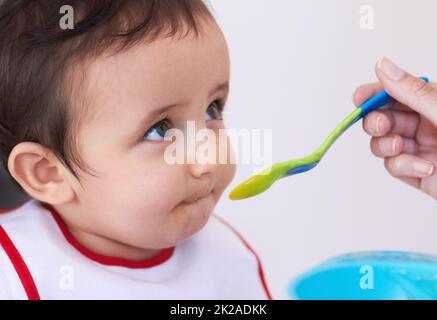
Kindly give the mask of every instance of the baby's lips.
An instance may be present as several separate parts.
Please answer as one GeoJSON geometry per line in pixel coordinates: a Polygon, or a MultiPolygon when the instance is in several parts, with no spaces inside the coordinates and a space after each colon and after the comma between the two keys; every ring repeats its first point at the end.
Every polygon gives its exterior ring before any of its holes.
{"type": "Polygon", "coordinates": [[[193,194],[184,200],[184,202],[188,203],[192,203],[211,194],[211,193],[213,189],[213,185],[212,187],[210,183],[209,186],[207,188],[199,189],[202,191],[193,194]],[[206,190],[208,191],[205,191],[206,190]]]}

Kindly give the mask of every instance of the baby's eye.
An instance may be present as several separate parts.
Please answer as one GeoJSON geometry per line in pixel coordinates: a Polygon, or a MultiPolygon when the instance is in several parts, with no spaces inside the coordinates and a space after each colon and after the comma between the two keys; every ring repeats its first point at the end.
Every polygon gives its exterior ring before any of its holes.
{"type": "Polygon", "coordinates": [[[223,105],[220,101],[216,100],[209,105],[206,111],[205,118],[206,121],[217,120],[222,120],[223,118],[223,105]]]}
{"type": "Polygon", "coordinates": [[[167,131],[171,129],[171,124],[168,119],[165,119],[160,121],[153,126],[146,132],[145,137],[146,140],[155,141],[162,141],[167,131]]]}

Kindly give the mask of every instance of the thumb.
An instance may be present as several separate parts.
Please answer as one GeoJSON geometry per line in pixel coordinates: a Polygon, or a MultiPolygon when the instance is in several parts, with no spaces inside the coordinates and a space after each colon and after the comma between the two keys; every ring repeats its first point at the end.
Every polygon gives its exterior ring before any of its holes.
{"type": "Polygon", "coordinates": [[[427,118],[437,127],[437,90],[433,83],[427,83],[419,78],[413,76],[400,68],[387,58],[381,58],[376,65],[376,73],[384,88],[394,99],[404,104],[427,118]]]}

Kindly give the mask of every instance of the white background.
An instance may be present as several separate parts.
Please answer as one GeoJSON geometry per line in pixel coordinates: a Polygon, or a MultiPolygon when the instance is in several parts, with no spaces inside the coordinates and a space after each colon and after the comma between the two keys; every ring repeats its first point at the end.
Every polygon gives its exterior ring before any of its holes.
{"type": "MultiPolygon", "coordinates": [[[[303,156],[313,151],[337,124],[353,110],[351,96],[355,88],[362,83],[375,81],[374,66],[379,57],[387,56],[412,73],[437,79],[437,0],[387,0],[369,1],[347,0],[210,0],[229,43],[232,64],[231,93],[227,117],[228,128],[273,129],[273,158],[275,162],[303,156]],[[363,4],[374,7],[375,30],[360,30],[360,8],[363,4]]],[[[329,258],[346,252],[366,250],[402,250],[437,254],[437,208],[435,200],[394,179],[385,171],[382,160],[372,156],[369,149],[369,139],[358,123],[337,141],[316,169],[310,172],[278,181],[268,192],[248,200],[233,202],[224,197],[215,210],[236,226],[253,246],[263,261],[267,280],[275,299],[286,298],[286,285],[297,275],[329,258]]],[[[238,183],[250,176],[253,168],[248,165],[241,165],[228,191],[238,183]]]]}

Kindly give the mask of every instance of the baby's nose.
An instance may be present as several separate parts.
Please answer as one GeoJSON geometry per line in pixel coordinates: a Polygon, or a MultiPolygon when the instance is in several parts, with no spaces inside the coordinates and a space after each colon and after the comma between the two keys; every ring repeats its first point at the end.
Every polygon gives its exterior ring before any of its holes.
{"type": "Polygon", "coordinates": [[[192,146],[187,149],[187,157],[191,172],[194,177],[199,178],[203,175],[210,173],[214,175],[219,168],[220,150],[220,138],[215,131],[206,127],[204,123],[203,124],[198,121],[195,128],[191,128],[191,131],[187,138],[187,145],[192,146]]]}
{"type": "Polygon", "coordinates": [[[197,163],[190,165],[190,169],[192,176],[196,178],[200,178],[204,175],[210,174],[215,175],[216,172],[218,168],[218,164],[216,163],[206,163],[204,164],[200,163],[197,163]]]}

